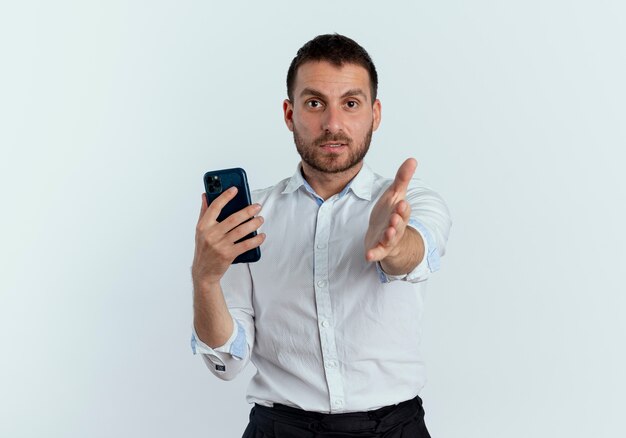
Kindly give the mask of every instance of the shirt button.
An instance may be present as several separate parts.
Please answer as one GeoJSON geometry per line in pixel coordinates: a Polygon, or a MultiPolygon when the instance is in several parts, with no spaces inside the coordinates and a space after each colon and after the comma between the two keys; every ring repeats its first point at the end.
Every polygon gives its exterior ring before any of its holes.
{"type": "Polygon", "coordinates": [[[343,401],[338,399],[333,402],[333,403],[335,407],[341,407],[343,405],[343,401]]]}
{"type": "Polygon", "coordinates": [[[320,244],[317,244],[317,248],[319,249],[323,249],[326,248],[326,244],[322,243],[318,243],[320,244]]]}
{"type": "Polygon", "coordinates": [[[329,323],[327,320],[323,320],[325,321],[322,321],[321,325],[323,325],[321,326],[325,328],[329,327],[330,324],[329,323]]]}
{"type": "Polygon", "coordinates": [[[334,368],[336,366],[336,362],[332,361],[328,361],[330,362],[327,362],[327,367],[330,368],[334,368]]]}
{"type": "Polygon", "coordinates": [[[322,288],[326,286],[326,281],[322,280],[321,280],[317,282],[318,287],[322,288]]]}

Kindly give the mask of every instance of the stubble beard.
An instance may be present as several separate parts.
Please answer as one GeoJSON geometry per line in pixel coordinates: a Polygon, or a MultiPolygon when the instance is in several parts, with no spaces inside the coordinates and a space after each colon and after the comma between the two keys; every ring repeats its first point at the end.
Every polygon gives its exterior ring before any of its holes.
{"type": "Polygon", "coordinates": [[[303,162],[312,168],[320,172],[327,173],[339,173],[344,172],[360,164],[368,152],[371,141],[373,130],[371,126],[358,148],[353,148],[354,140],[347,136],[342,134],[333,134],[327,133],[317,138],[311,143],[306,143],[298,133],[295,126],[293,130],[294,141],[297,150],[303,162]],[[347,160],[343,161],[343,157],[340,157],[335,154],[326,153],[321,149],[320,145],[335,142],[347,145],[349,154],[347,160]]]}

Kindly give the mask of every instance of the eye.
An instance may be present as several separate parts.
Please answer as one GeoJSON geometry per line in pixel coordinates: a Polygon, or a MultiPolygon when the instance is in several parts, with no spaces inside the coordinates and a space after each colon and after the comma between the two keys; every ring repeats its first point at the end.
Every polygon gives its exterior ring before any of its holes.
{"type": "Polygon", "coordinates": [[[359,104],[358,101],[352,100],[348,100],[345,105],[350,109],[355,109],[357,108],[359,104]]]}
{"type": "Polygon", "coordinates": [[[319,100],[313,99],[306,101],[306,104],[308,107],[313,109],[318,108],[322,106],[322,104],[319,100]]]}

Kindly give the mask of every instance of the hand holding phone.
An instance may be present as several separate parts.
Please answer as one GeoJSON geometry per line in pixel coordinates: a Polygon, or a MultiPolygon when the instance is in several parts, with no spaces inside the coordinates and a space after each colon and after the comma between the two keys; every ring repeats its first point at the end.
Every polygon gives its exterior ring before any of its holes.
{"type": "Polygon", "coordinates": [[[192,268],[192,275],[195,290],[200,290],[207,286],[218,284],[226,271],[232,263],[257,261],[260,257],[259,247],[263,242],[266,236],[262,233],[254,235],[263,222],[263,218],[257,215],[261,209],[259,204],[250,205],[249,191],[246,184],[230,184],[230,182],[246,182],[237,178],[213,179],[214,173],[208,172],[205,176],[205,184],[207,192],[202,194],[202,206],[196,229],[194,258],[192,268]],[[242,194],[246,201],[241,204],[242,194]],[[239,201],[233,201],[239,196],[239,201]]]}
{"type": "MultiPolygon", "coordinates": [[[[220,210],[216,220],[220,224],[229,218],[234,217],[232,222],[236,222],[235,214],[243,211],[251,205],[251,199],[250,192],[245,171],[240,168],[234,168],[206,172],[204,176],[204,182],[206,193],[207,205],[211,206],[217,198],[230,188],[235,187],[237,191],[233,198],[224,205],[219,204],[220,210]]],[[[232,263],[249,263],[258,261],[261,256],[260,249],[258,245],[240,254],[234,259],[232,263]]],[[[252,227],[248,226],[252,231],[233,242],[237,244],[249,239],[254,238],[257,234],[256,229],[259,227],[252,227]]],[[[253,217],[248,217],[245,222],[250,221],[253,217]]],[[[235,227],[244,225],[238,223],[235,227]]]]}

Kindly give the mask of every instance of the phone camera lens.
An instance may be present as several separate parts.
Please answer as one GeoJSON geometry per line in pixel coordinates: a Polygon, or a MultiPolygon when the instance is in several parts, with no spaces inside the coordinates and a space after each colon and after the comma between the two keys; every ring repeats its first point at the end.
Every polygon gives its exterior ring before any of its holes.
{"type": "Polygon", "coordinates": [[[222,187],[220,179],[220,177],[216,175],[210,177],[207,183],[207,189],[210,194],[219,193],[222,191],[222,187]]]}

